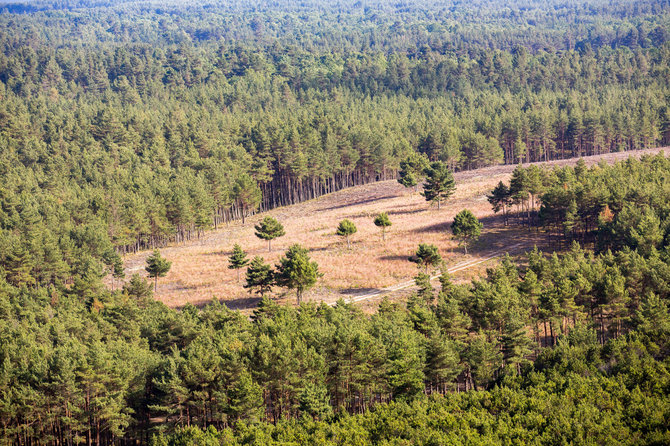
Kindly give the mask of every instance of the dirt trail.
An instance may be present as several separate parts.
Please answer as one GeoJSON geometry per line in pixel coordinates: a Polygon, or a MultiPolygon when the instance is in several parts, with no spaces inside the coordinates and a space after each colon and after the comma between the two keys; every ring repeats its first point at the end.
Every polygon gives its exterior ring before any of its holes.
{"type": "MultiPolygon", "coordinates": [[[[187,303],[202,304],[218,298],[232,308],[250,311],[259,301],[238,283],[236,271],[228,269],[228,259],[234,243],[239,243],[250,257],[262,256],[266,263],[276,264],[281,254],[294,242],[306,247],[324,275],[315,288],[304,294],[307,300],[333,302],[340,298],[355,302],[374,301],[373,297],[391,293],[398,294],[411,288],[417,267],[407,260],[419,243],[434,243],[447,263],[462,280],[476,276],[488,256],[503,253],[519,242],[532,247],[528,231],[515,227],[505,227],[498,216],[494,216],[485,195],[500,181],[507,181],[515,166],[505,165],[455,173],[457,190],[440,211],[429,206],[419,194],[390,180],[347,189],[306,202],[273,210],[247,219],[246,224],[234,222],[218,230],[206,232],[200,239],[161,249],[161,253],[174,264],[167,277],[159,279],[156,298],[173,307],[180,307],[187,303]],[[465,208],[470,209],[485,225],[479,243],[471,249],[471,257],[464,257],[449,231],[453,216],[465,208]],[[255,237],[253,225],[267,214],[281,220],[287,235],[274,241],[272,252],[268,252],[266,242],[255,237]],[[352,247],[348,250],[345,242],[334,234],[336,226],[344,217],[352,220],[359,230],[352,238],[352,247]],[[385,244],[381,240],[379,229],[371,222],[378,212],[387,212],[392,222],[385,244]]],[[[603,160],[609,163],[630,157],[662,152],[670,156],[670,147],[636,152],[627,152],[583,158],[588,166],[603,160]]],[[[144,268],[149,251],[125,257],[127,278],[134,273],[145,275],[144,268]]],[[[281,302],[294,302],[294,294],[275,290],[272,297],[281,302]]],[[[576,164],[577,158],[538,164],[551,166],[576,164]]]]}

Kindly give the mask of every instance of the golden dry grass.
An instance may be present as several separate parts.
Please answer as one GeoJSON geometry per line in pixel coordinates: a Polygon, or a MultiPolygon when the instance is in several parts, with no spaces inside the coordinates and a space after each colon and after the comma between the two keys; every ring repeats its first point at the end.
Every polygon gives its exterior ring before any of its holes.
{"type": "MultiPolygon", "coordinates": [[[[485,196],[498,182],[507,180],[514,166],[498,166],[456,174],[457,190],[438,212],[436,205],[431,208],[419,194],[392,181],[383,182],[351,188],[307,202],[274,210],[248,219],[246,224],[235,222],[216,231],[207,232],[201,239],[161,249],[162,254],[172,262],[172,269],[165,278],[159,279],[156,297],[171,307],[178,307],[187,303],[202,304],[216,298],[223,300],[230,308],[249,309],[258,301],[237,282],[236,272],[228,268],[228,257],[234,243],[239,243],[251,257],[258,255],[275,265],[285,249],[293,243],[299,243],[308,249],[313,260],[317,261],[323,276],[315,287],[304,295],[307,300],[324,300],[331,302],[343,297],[396,284],[416,276],[417,266],[407,260],[419,243],[431,243],[438,246],[448,266],[467,258],[451,238],[449,227],[454,215],[464,208],[469,209],[485,223],[482,238],[471,251],[470,257],[502,248],[528,238],[529,246],[537,242],[537,234],[518,228],[505,228],[499,218],[494,217],[485,196]],[[284,224],[286,235],[272,242],[273,251],[268,254],[266,242],[255,237],[253,225],[266,215],[271,215],[284,224]],[[352,247],[347,250],[346,241],[335,235],[335,227],[344,218],[352,219],[359,231],[351,237],[352,247]],[[381,211],[387,212],[393,224],[387,233],[386,243],[382,243],[380,231],[373,223],[374,216],[381,211]]],[[[148,251],[125,258],[126,273],[143,272],[148,251]]],[[[456,279],[471,279],[483,271],[494,260],[457,274],[456,279]]],[[[603,159],[609,162],[631,155],[627,153],[592,157],[586,160],[591,164],[603,159]]],[[[272,295],[280,301],[294,302],[295,295],[276,288],[272,295]]],[[[567,160],[547,164],[573,164],[577,160],[567,160]]],[[[376,298],[364,306],[375,305],[376,298]]]]}

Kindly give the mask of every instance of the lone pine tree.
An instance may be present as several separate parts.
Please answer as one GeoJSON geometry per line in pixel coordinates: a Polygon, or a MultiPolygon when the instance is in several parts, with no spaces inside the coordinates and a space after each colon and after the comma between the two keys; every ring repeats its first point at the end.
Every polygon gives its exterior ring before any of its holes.
{"type": "Polygon", "coordinates": [[[147,265],[145,269],[149,274],[149,277],[153,277],[155,282],[154,287],[154,293],[157,288],[157,281],[158,277],[163,277],[167,274],[171,267],[171,263],[162,257],[158,249],[155,249],[152,255],[147,258],[147,265]]]}
{"type": "Polygon", "coordinates": [[[229,264],[228,268],[233,269],[237,271],[237,280],[239,284],[240,278],[240,270],[249,264],[249,260],[239,244],[234,244],[233,251],[229,258],[229,264]]]}
{"type": "Polygon", "coordinates": [[[345,237],[347,242],[347,247],[350,248],[350,236],[357,232],[357,228],[353,222],[347,219],[340,221],[336,233],[339,236],[345,237]]]}
{"type": "Polygon", "coordinates": [[[254,227],[256,231],[255,234],[258,238],[268,241],[268,251],[271,252],[271,241],[274,239],[285,235],[284,227],[279,221],[272,217],[266,216],[261,222],[254,227]]]}
{"type": "Polygon", "coordinates": [[[382,212],[375,217],[374,222],[376,226],[381,228],[382,236],[383,241],[385,241],[385,233],[388,226],[389,228],[392,224],[386,212],[382,212]]]}
{"type": "Polygon", "coordinates": [[[426,181],[423,185],[424,189],[422,193],[426,200],[432,203],[437,201],[438,211],[440,208],[441,201],[446,199],[454,193],[455,189],[455,182],[452,173],[447,164],[440,162],[433,162],[425,169],[426,181]]]}

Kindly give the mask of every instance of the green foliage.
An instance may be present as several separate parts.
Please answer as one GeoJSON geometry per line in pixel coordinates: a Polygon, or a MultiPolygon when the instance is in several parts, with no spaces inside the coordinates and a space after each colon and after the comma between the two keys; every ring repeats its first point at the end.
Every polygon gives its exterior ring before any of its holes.
{"type": "Polygon", "coordinates": [[[428,167],[428,160],[422,153],[411,153],[405,160],[401,161],[399,165],[400,169],[398,173],[398,182],[405,187],[413,187],[417,185],[419,180],[424,174],[426,167],[428,167]]]}
{"type": "Polygon", "coordinates": [[[304,291],[312,287],[320,276],[317,263],[310,260],[307,250],[299,245],[294,243],[280,259],[277,268],[276,280],[278,285],[296,290],[298,303],[299,305],[304,291]]]}
{"type": "Polygon", "coordinates": [[[153,291],[151,285],[137,273],[134,273],[131,278],[130,281],[123,286],[123,292],[129,296],[134,298],[138,300],[145,300],[151,298],[153,295],[153,291]]]}
{"type": "Polygon", "coordinates": [[[464,247],[466,255],[467,253],[467,244],[477,240],[481,234],[482,224],[474,215],[471,211],[464,209],[455,216],[451,226],[452,232],[455,237],[460,240],[464,247]]]}
{"type": "Polygon", "coordinates": [[[156,290],[158,277],[164,277],[169,271],[171,267],[171,262],[162,257],[158,249],[155,249],[152,255],[148,257],[146,261],[147,265],[145,269],[149,275],[151,277],[155,279],[154,291],[156,290]]]}
{"type": "Polygon", "coordinates": [[[381,212],[375,217],[373,222],[376,226],[381,228],[382,234],[382,240],[385,241],[385,235],[387,228],[391,226],[392,224],[386,212],[381,212]]]}
{"type": "Polygon", "coordinates": [[[345,237],[347,242],[347,247],[350,248],[350,236],[357,232],[357,229],[354,223],[348,219],[343,219],[339,224],[337,228],[336,233],[338,236],[345,237]]]}
{"type": "Polygon", "coordinates": [[[263,258],[259,256],[255,256],[252,260],[247,269],[246,276],[246,282],[243,286],[252,292],[254,291],[262,297],[267,293],[270,292],[275,282],[276,275],[270,264],[265,264],[263,258]]]}
{"type": "Polygon", "coordinates": [[[440,162],[434,162],[425,168],[424,172],[426,176],[426,181],[423,186],[423,190],[422,194],[426,200],[432,203],[437,202],[439,211],[441,201],[446,199],[454,193],[455,189],[455,182],[451,170],[447,164],[440,162]]]}
{"type": "Polygon", "coordinates": [[[272,251],[271,250],[271,241],[276,238],[283,236],[285,233],[283,225],[273,217],[265,216],[259,224],[255,225],[255,234],[257,237],[268,241],[268,252],[272,251]]]}
{"type": "Polygon", "coordinates": [[[238,283],[240,280],[240,270],[249,264],[249,260],[246,253],[243,250],[240,245],[236,243],[233,247],[233,251],[229,257],[229,263],[228,268],[237,270],[237,277],[238,283]]]}
{"type": "Polygon", "coordinates": [[[417,263],[420,267],[424,267],[427,274],[429,266],[435,267],[442,263],[442,258],[437,247],[431,244],[420,244],[417,249],[417,250],[413,256],[408,259],[415,263],[417,263]]]}

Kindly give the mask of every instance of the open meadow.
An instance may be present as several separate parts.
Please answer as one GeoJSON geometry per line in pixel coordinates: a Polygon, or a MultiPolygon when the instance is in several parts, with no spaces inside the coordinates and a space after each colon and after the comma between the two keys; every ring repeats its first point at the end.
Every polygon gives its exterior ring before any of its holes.
{"type": "MultiPolygon", "coordinates": [[[[469,280],[483,273],[496,259],[478,262],[494,253],[509,249],[511,254],[521,253],[536,244],[542,247],[548,243],[541,234],[515,225],[505,227],[501,218],[493,214],[485,195],[500,181],[507,181],[515,166],[507,165],[455,173],[457,191],[440,209],[427,203],[417,190],[405,188],[395,181],[386,181],[351,188],[296,205],[280,208],[248,218],[245,224],[238,220],[216,231],[206,232],[200,239],[162,249],[161,253],[172,262],[172,268],[166,277],[159,279],[156,298],[171,307],[180,307],[188,303],[201,305],[217,298],[231,308],[250,311],[260,300],[243,288],[244,272],[238,284],[237,272],[228,268],[228,258],[235,243],[240,244],[250,258],[259,255],[273,265],[291,244],[299,243],[309,250],[311,258],[317,262],[323,276],[312,289],[305,293],[305,300],[332,302],[370,295],[385,288],[409,281],[417,274],[417,266],[407,260],[419,243],[432,243],[438,247],[447,267],[470,261],[472,265],[452,275],[455,281],[469,280]],[[464,208],[470,209],[484,224],[481,238],[466,256],[451,235],[450,227],[453,217],[464,208]],[[267,242],[254,236],[254,225],[266,215],[274,216],[284,225],[286,235],[272,242],[272,251],[268,252],[267,242]],[[353,220],[358,230],[351,238],[351,249],[347,248],[346,241],[335,234],[338,223],[345,218],[353,220]],[[392,223],[386,235],[386,243],[382,242],[380,229],[372,223],[378,212],[387,212],[392,223]]],[[[663,148],[636,152],[617,153],[584,158],[589,166],[601,161],[612,162],[634,156],[662,151],[667,155],[670,149],[663,148]]],[[[125,258],[126,274],[145,273],[144,268],[148,251],[125,258]]],[[[412,287],[359,300],[360,304],[368,310],[374,309],[382,295],[403,297],[412,287]]],[[[280,302],[295,302],[295,293],[275,287],[271,295],[280,302]]],[[[578,159],[541,163],[549,166],[575,164],[578,159]]]]}

